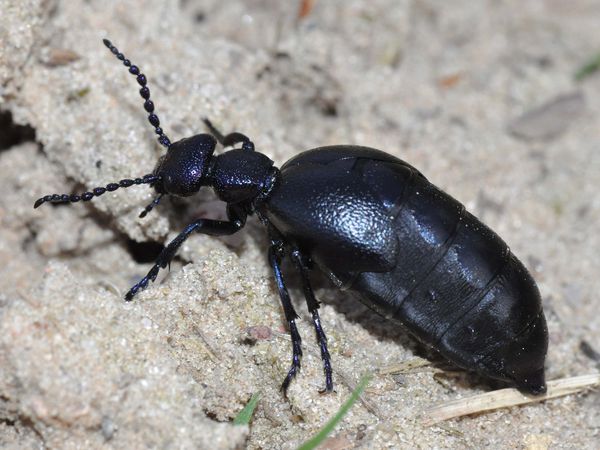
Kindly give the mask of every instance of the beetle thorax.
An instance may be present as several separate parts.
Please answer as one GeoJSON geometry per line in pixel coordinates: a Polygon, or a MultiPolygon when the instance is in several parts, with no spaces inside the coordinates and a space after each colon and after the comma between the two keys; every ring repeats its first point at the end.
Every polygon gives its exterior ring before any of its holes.
{"type": "Polygon", "coordinates": [[[235,203],[252,201],[262,194],[272,182],[274,172],[273,163],[269,158],[260,152],[235,149],[213,157],[209,183],[213,188],[219,199],[228,203],[235,203]]]}

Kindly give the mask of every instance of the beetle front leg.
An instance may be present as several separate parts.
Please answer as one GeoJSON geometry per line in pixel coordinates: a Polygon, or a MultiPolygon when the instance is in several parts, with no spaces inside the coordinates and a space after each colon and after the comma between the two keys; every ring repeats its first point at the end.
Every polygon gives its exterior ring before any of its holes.
{"type": "Polygon", "coordinates": [[[309,269],[304,258],[298,250],[294,250],[291,255],[296,267],[300,273],[302,286],[308,309],[312,316],[314,326],[318,344],[319,344],[325,377],[325,390],[320,392],[333,392],[332,371],[330,356],[327,346],[327,338],[322,328],[318,310],[320,305],[315,296],[310,282],[309,269]]]}
{"type": "Polygon", "coordinates": [[[285,316],[289,326],[292,343],[293,354],[292,359],[292,363],[287,375],[282,384],[281,389],[285,397],[287,397],[287,390],[292,380],[300,369],[301,365],[302,350],[301,345],[301,338],[298,332],[295,320],[299,318],[294,309],[288,292],[284,282],[280,266],[281,260],[281,247],[275,243],[269,248],[269,261],[274,273],[276,282],[278,289],[281,302],[283,306],[285,316]]]}
{"type": "Polygon", "coordinates": [[[237,206],[228,205],[227,210],[229,221],[221,221],[209,219],[200,219],[190,224],[162,250],[155,263],[145,277],[144,277],[128,291],[125,297],[125,301],[131,301],[138,291],[145,288],[150,281],[154,282],[160,269],[166,267],[170,264],[179,248],[192,232],[196,232],[214,236],[221,236],[233,234],[241,229],[245,224],[247,215],[241,207],[237,206]]]}

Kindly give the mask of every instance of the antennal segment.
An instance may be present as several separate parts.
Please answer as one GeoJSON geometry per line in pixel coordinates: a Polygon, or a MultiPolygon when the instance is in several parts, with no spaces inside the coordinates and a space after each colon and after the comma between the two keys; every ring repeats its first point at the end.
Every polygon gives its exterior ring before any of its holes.
{"type": "Polygon", "coordinates": [[[114,191],[120,188],[126,188],[133,185],[152,184],[159,180],[161,178],[153,174],[148,174],[141,178],[129,179],[124,179],[116,183],[110,183],[104,187],[98,187],[94,188],[90,191],[79,194],[55,194],[47,195],[37,200],[34,205],[34,209],[47,202],[54,203],[73,203],[81,201],[88,201],[105,193],[114,191]]]}
{"type": "Polygon", "coordinates": [[[170,147],[171,141],[160,126],[160,121],[158,117],[154,112],[155,105],[150,98],[150,91],[147,85],[147,78],[140,70],[138,66],[132,64],[130,60],[126,58],[124,54],[119,51],[108,39],[103,39],[103,42],[108,49],[122,62],[124,66],[128,67],[131,74],[135,76],[137,81],[141,88],[139,92],[144,101],[144,109],[149,113],[148,120],[155,129],[155,132],[158,136],[158,142],[166,148],[170,147]]]}

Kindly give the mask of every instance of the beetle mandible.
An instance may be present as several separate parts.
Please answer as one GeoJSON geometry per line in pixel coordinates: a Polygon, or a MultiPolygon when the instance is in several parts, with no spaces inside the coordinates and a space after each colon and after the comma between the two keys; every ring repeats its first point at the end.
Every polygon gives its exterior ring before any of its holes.
{"type": "Polygon", "coordinates": [[[142,218],[155,207],[163,195],[190,196],[208,185],[227,206],[228,221],[199,219],[191,223],[165,247],[148,273],[126,293],[125,299],[129,301],[142,289],[155,280],[160,269],[167,267],[184,241],[194,232],[217,236],[233,234],[243,228],[249,215],[255,214],[266,228],[270,242],[269,257],[292,342],[292,364],[281,386],[284,393],[300,368],[302,354],[301,339],[296,326],[297,315],[291,302],[281,269],[282,258],[290,257],[299,273],[308,309],[311,315],[323,362],[326,392],[333,390],[332,371],[326,338],[319,316],[319,304],[311,288],[310,271],[316,267],[322,271],[340,288],[354,293],[370,308],[401,325],[420,341],[436,350],[456,365],[488,377],[512,382],[525,393],[540,394],[545,392],[544,362],[548,343],[547,329],[539,292],[533,278],[500,237],[466,210],[462,204],[432,184],[416,169],[407,163],[382,151],[360,146],[338,145],[318,148],[300,153],[279,168],[265,155],[255,150],[253,142],[240,132],[223,135],[205,118],[210,134],[200,134],[172,143],[160,126],[145,75],[106,38],[103,43],[136,77],[149,121],[154,128],[160,144],[168,149],[151,174],[106,185],[81,194],[46,195],[35,202],[34,209],[46,202],[57,203],[87,201],[106,192],[135,185],[149,184],[158,195],[141,213],[142,218]],[[218,155],[214,154],[217,142],[224,147],[240,146],[218,155]]]}

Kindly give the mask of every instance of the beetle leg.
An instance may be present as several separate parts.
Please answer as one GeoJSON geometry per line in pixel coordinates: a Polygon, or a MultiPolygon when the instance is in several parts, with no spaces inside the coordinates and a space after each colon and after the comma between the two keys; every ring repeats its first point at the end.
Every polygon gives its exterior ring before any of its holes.
{"type": "Polygon", "coordinates": [[[300,369],[302,353],[301,344],[301,338],[298,332],[295,321],[298,317],[294,309],[288,292],[284,282],[280,266],[281,260],[281,249],[275,242],[269,249],[269,261],[274,271],[275,279],[278,289],[281,302],[283,306],[285,316],[289,326],[292,342],[293,353],[291,366],[282,384],[281,389],[285,397],[287,397],[287,390],[292,380],[300,369]]]}
{"type": "Polygon", "coordinates": [[[224,135],[215,127],[209,119],[205,118],[202,120],[209,129],[211,133],[223,147],[233,146],[238,143],[242,143],[242,149],[250,151],[254,151],[254,144],[248,137],[243,134],[238,132],[234,132],[224,135]]]}
{"type": "Polygon", "coordinates": [[[319,344],[325,377],[325,390],[320,392],[333,392],[332,371],[330,356],[327,346],[327,338],[322,328],[318,310],[320,305],[315,296],[310,282],[309,269],[302,255],[298,250],[294,250],[291,254],[293,260],[297,268],[300,273],[302,286],[308,309],[311,314],[318,343],[319,344]]]}
{"type": "Polygon", "coordinates": [[[162,250],[155,263],[145,277],[144,277],[128,291],[125,297],[125,301],[131,301],[138,291],[145,288],[150,281],[154,282],[160,269],[168,266],[171,262],[179,248],[191,233],[195,232],[215,236],[231,235],[240,230],[245,224],[247,213],[239,206],[228,205],[227,210],[229,221],[223,221],[207,219],[200,219],[191,223],[162,250]]]}

